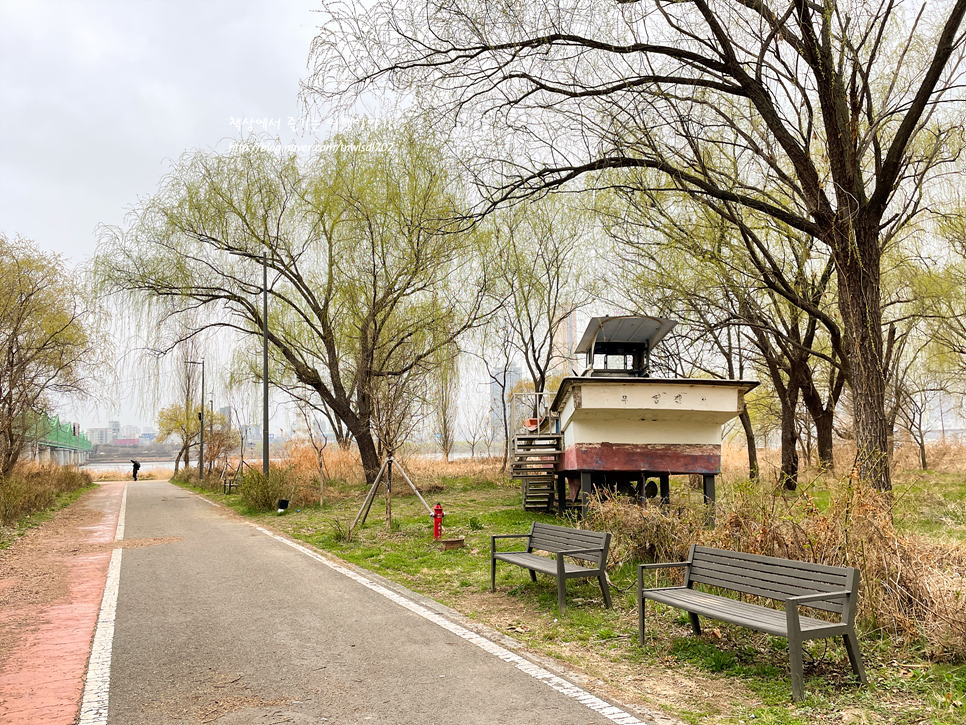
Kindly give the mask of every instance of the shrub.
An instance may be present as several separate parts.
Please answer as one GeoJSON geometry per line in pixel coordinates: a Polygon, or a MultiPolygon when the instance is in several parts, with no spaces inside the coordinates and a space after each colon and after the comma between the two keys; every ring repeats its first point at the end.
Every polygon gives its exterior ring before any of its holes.
{"type": "Polygon", "coordinates": [[[269,511],[275,509],[279,499],[291,499],[293,488],[287,471],[276,468],[270,468],[267,478],[261,471],[250,469],[246,470],[239,483],[238,489],[243,501],[252,509],[258,511],[269,511]]]}

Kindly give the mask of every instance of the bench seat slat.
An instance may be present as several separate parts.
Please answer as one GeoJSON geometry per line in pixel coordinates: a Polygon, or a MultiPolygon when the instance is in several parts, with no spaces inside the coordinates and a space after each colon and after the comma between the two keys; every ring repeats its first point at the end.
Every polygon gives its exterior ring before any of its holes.
{"type": "MultiPolygon", "coordinates": [[[[496,555],[495,559],[554,576],[558,573],[556,561],[545,557],[525,552],[501,552],[496,555]]],[[[596,575],[597,570],[579,566],[570,562],[565,562],[564,567],[566,576],[586,577],[590,575],[596,575]]]]}
{"type": "MultiPolygon", "coordinates": [[[[779,610],[682,587],[663,589],[650,589],[643,592],[643,597],[690,612],[778,636],[787,637],[786,614],[784,610],[779,610]]],[[[805,638],[833,636],[847,632],[847,625],[837,622],[829,622],[806,616],[799,616],[801,630],[805,638]]]]}

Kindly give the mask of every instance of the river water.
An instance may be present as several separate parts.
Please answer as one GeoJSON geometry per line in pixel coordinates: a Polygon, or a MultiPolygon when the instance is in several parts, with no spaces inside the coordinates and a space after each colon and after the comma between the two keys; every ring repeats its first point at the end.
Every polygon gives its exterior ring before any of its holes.
{"type": "MultiPolygon", "coordinates": [[[[81,466],[80,469],[92,472],[105,472],[124,471],[130,473],[133,465],[129,462],[89,462],[81,466]]],[[[169,461],[147,461],[141,462],[141,472],[147,472],[155,469],[173,472],[175,462],[173,459],[169,461]]]]}

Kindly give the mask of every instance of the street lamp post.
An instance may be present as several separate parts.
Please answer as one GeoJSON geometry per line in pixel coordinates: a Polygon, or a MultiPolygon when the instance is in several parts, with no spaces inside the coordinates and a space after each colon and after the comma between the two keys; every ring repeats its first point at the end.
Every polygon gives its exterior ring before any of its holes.
{"type": "Polygon", "coordinates": [[[269,473],[269,412],[268,349],[268,281],[267,277],[268,263],[268,253],[266,249],[263,258],[263,474],[267,480],[269,473]]]}
{"type": "Polygon", "coordinates": [[[196,364],[201,365],[201,406],[198,415],[200,426],[199,461],[199,476],[203,481],[204,471],[203,467],[204,463],[204,413],[205,405],[204,401],[205,393],[205,362],[203,358],[202,361],[186,361],[190,364],[196,364]]]}

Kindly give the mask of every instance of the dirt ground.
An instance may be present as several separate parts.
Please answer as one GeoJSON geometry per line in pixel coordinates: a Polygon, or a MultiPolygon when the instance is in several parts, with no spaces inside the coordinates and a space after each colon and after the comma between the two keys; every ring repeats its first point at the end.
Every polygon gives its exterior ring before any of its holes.
{"type": "MultiPolygon", "coordinates": [[[[704,676],[692,668],[675,661],[650,666],[620,658],[606,658],[592,648],[583,646],[578,642],[555,642],[552,648],[557,666],[562,663],[568,670],[577,672],[615,701],[676,714],[695,712],[710,714],[722,712],[722,703],[728,703],[727,711],[736,706],[752,707],[757,698],[733,678],[715,678],[704,676]]],[[[520,604],[500,593],[466,593],[453,608],[464,613],[472,613],[473,618],[526,644],[538,627],[528,622],[525,611],[521,613],[520,604]]],[[[542,648],[537,643],[527,654],[532,657],[542,648]]]]}

